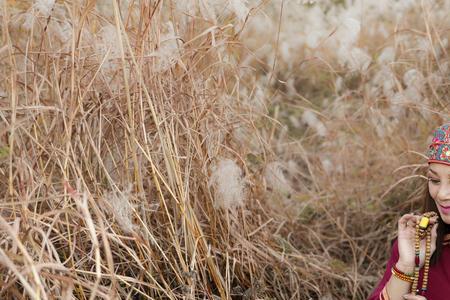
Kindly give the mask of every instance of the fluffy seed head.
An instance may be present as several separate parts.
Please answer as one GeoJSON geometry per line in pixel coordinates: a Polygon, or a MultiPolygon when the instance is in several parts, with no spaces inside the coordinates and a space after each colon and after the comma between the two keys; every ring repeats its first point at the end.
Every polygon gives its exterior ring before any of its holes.
{"type": "Polygon", "coordinates": [[[215,206],[220,208],[229,209],[243,205],[245,198],[245,185],[243,181],[241,168],[231,159],[220,159],[218,163],[212,167],[212,173],[210,177],[208,186],[214,186],[214,195],[215,197],[214,202],[215,206]]]}

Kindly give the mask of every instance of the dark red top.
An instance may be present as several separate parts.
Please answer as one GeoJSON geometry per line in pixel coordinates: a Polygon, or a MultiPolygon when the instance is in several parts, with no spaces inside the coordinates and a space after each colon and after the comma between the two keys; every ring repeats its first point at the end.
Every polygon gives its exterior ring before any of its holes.
{"type": "MultiPolygon", "coordinates": [[[[445,240],[441,256],[437,264],[434,265],[430,265],[427,291],[424,296],[428,300],[450,299],[450,242],[449,235],[447,235],[444,240],[445,240]]],[[[391,256],[387,264],[385,272],[381,280],[367,300],[388,300],[387,294],[383,290],[386,284],[389,280],[392,274],[391,271],[392,266],[398,261],[399,255],[397,238],[393,244],[391,256]]],[[[418,288],[420,289],[423,275],[423,267],[420,271],[418,288]]]]}

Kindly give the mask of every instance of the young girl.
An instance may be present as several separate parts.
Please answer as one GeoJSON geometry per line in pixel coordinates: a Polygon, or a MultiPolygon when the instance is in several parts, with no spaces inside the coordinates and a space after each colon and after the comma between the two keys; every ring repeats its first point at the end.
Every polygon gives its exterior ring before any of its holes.
{"type": "Polygon", "coordinates": [[[431,234],[431,257],[428,275],[428,285],[426,290],[421,292],[421,285],[424,272],[425,250],[426,246],[425,239],[420,242],[420,269],[417,295],[411,293],[411,280],[415,265],[415,240],[416,224],[421,221],[421,216],[412,214],[405,214],[398,220],[398,238],[393,242],[392,252],[383,277],[368,299],[369,300],[426,299],[431,300],[450,299],[450,167],[450,122],[434,130],[432,141],[427,151],[428,161],[427,177],[428,179],[427,188],[424,199],[424,212],[436,212],[438,216],[430,218],[429,222],[432,227],[431,234]]]}

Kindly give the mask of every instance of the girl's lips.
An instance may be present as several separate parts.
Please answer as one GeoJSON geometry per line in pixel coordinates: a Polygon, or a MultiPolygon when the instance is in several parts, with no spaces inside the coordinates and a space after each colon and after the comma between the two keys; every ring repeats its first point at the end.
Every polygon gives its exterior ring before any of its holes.
{"type": "Polygon", "coordinates": [[[450,206],[444,206],[440,204],[438,205],[441,207],[441,211],[445,214],[450,214],[450,206]]]}

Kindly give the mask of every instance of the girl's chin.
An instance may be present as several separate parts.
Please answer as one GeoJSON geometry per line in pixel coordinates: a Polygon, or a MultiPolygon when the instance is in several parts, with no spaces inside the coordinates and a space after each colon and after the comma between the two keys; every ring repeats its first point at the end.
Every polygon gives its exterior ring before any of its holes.
{"type": "Polygon", "coordinates": [[[449,224],[450,224],[450,214],[443,213],[440,209],[438,209],[439,211],[439,217],[444,223],[449,224]]]}
{"type": "Polygon", "coordinates": [[[445,224],[450,225],[450,217],[446,216],[442,218],[442,220],[445,224]]]}

